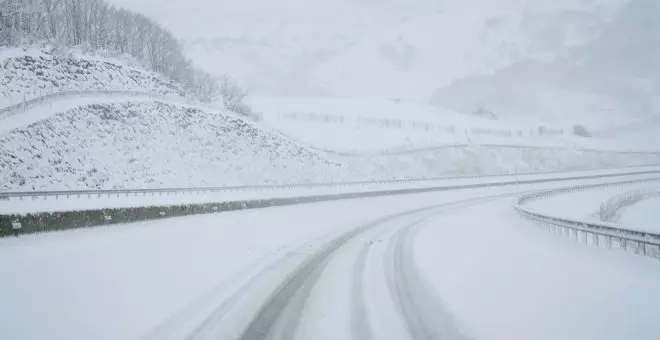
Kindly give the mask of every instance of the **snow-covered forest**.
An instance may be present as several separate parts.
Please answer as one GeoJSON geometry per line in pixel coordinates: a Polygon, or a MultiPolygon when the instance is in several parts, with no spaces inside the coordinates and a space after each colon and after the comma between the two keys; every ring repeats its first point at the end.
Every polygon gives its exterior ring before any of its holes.
{"type": "Polygon", "coordinates": [[[210,100],[219,92],[217,80],[208,74],[193,67],[184,54],[181,44],[170,31],[144,15],[111,5],[102,0],[0,0],[0,46],[12,46],[36,43],[48,43],[56,45],[73,46],[94,51],[109,51],[130,55],[138,60],[146,67],[153,71],[161,73],[180,83],[192,94],[204,100],[210,100]]]}

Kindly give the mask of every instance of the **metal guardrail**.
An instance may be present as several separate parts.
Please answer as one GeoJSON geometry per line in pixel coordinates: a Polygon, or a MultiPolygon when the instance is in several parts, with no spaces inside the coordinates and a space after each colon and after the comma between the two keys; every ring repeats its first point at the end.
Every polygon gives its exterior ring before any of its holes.
{"type": "Polygon", "coordinates": [[[618,217],[620,211],[626,207],[631,206],[641,201],[655,197],[660,196],[660,187],[656,185],[651,187],[637,188],[609,198],[601,203],[599,214],[600,220],[606,222],[616,222],[616,218],[618,217]]]}
{"type": "MultiPolygon", "coordinates": [[[[393,180],[340,182],[272,185],[209,187],[172,188],[136,189],[92,190],[39,191],[17,192],[0,192],[0,200],[22,199],[73,198],[91,198],[131,196],[158,196],[222,193],[231,192],[279,191],[295,189],[364,187],[366,186],[385,185],[430,184],[437,181],[470,180],[504,177],[539,176],[563,173],[552,171],[554,172],[512,174],[453,177],[422,178],[393,180]]],[[[651,169],[649,170],[637,170],[620,173],[585,175],[577,175],[553,178],[535,179],[518,179],[491,183],[496,184],[533,183],[574,180],[617,177],[635,175],[660,174],[660,169],[651,169]]],[[[447,188],[461,188],[465,185],[448,185],[447,188]]],[[[635,168],[658,167],[655,165],[631,167],[629,169],[635,168]]]]}
{"type": "Polygon", "coordinates": [[[77,91],[73,90],[68,90],[66,91],[61,91],[43,95],[30,99],[25,100],[11,106],[0,108],[0,118],[8,117],[26,111],[26,110],[45,103],[56,98],[71,96],[90,96],[107,95],[121,95],[142,96],[157,99],[166,99],[169,97],[154,94],[149,92],[114,90],[81,90],[77,91]]]}
{"type": "MultiPolygon", "coordinates": [[[[213,107],[197,102],[189,100],[182,100],[183,98],[175,95],[171,96],[156,94],[152,92],[138,91],[114,90],[68,90],[64,91],[60,91],[43,95],[33,98],[25,100],[19,103],[2,108],[0,108],[0,119],[10,117],[25,111],[29,109],[53,100],[58,97],[77,96],[81,97],[88,96],[112,96],[121,95],[147,97],[155,100],[170,101],[177,101],[181,104],[212,110],[217,110],[222,108],[213,107]]],[[[233,112],[238,115],[255,121],[259,121],[263,118],[260,112],[251,112],[244,114],[233,112]]],[[[226,108],[222,110],[229,111],[226,108]]]]}
{"type": "Polygon", "coordinates": [[[618,182],[614,183],[589,185],[543,191],[520,196],[514,205],[514,209],[522,216],[534,222],[550,232],[589,244],[611,248],[617,247],[625,251],[632,249],[634,253],[660,259],[660,234],[651,232],[624,228],[617,224],[598,221],[579,220],[547,215],[531,211],[523,207],[525,203],[545,197],[553,197],[558,195],[595,189],[631,185],[648,182],[659,182],[660,178],[653,178],[618,182]]]}
{"type": "MultiPolygon", "coordinates": [[[[450,190],[484,188],[489,187],[522,184],[544,183],[571,180],[629,176],[636,174],[635,172],[599,175],[534,178],[523,180],[506,179],[489,182],[445,183],[441,185],[430,183],[420,186],[378,187],[367,190],[332,192],[310,192],[302,194],[294,192],[292,197],[255,197],[243,199],[239,198],[222,198],[210,203],[195,203],[155,204],[151,205],[147,202],[138,207],[95,208],[69,211],[22,214],[0,214],[0,237],[4,236],[53,231],[156,219],[162,218],[236,210],[250,209],[306,203],[393,195],[414,194],[450,190]]],[[[95,194],[101,192],[116,195],[120,192],[126,195],[150,192],[154,194],[161,192],[181,191],[183,189],[155,189],[151,190],[91,191],[59,192],[55,194],[95,194]]],[[[187,192],[201,192],[201,188],[189,188],[187,192]]],[[[660,175],[660,169],[638,173],[654,173],[660,175]]],[[[27,193],[31,195],[53,194],[52,192],[27,193]]],[[[221,189],[237,189],[236,188],[206,188],[210,190],[221,189]]],[[[265,187],[241,187],[253,190],[265,187]]],[[[286,186],[272,186],[269,188],[282,188],[286,186]]],[[[334,185],[350,185],[349,182],[334,185]]],[[[360,182],[364,184],[375,182],[360,182]]]]}

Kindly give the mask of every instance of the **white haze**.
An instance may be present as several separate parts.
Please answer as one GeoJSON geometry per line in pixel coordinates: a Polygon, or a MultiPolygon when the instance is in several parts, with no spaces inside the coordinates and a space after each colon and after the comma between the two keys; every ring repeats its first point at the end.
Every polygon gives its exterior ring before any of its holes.
{"type": "Polygon", "coordinates": [[[632,125],[643,126],[656,121],[656,113],[660,108],[660,73],[654,60],[660,35],[655,18],[660,15],[660,4],[654,0],[478,0],[459,1],[439,0],[285,0],[281,1],[259,0],[111,0],[117,4],[145,13],[171,29],[184,43],[186,52],[196,65],[212,74],[229,74],[256,96],[303,97],[334,97],[388,100],[396,99],[466,114],[482,109],[492,112],[498,120],[566,125],[581,124],[593,131],[606,131],[632,125]]]}

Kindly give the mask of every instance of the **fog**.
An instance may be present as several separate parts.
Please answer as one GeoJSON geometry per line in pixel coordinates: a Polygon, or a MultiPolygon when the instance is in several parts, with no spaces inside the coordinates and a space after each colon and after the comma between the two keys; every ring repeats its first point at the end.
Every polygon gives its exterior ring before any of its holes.
{"type": "MultiPolygon", "coordinates": [[[[276,1],[185,1],[113,0],[118,3],[140,11],[158,20],[185,41],[189,54],[200,66],[212,72],[233,74],[254,91],[273,94],[302,95],[319,94],[323,95],[397,97],[428,99],[437,88],[462,78],[496,71],[518,61],[530,59],[554,60],[569,53],[571,48],[587,44],[608,31],[610,21],[619,14],[626,0],[596,1],[525,1],[485,0],[461,1],[276,1]]],[[[641,0],[637,6],[653,6],[653,2],[641,0]]]]}

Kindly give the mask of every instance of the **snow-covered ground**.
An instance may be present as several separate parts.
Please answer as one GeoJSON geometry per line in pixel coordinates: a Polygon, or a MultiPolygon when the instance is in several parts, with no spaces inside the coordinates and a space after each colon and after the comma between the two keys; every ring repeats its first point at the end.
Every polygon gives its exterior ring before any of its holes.
{"type": "Polygon", "coordinates": [[[387,154],[342,155],[334,157],[343,163],[365,172],[374,174],[374,177],[397,178],[417,178],[434,177],[439,174],[454,175],[513,174],[520,172],[566,171],[618,167],[629,165],[635,165],[654,164],[658,162],[659,155],[621,154],[605,152],[555,149],[485,146],[478,146],[462,147],[444,147],[419,150],[401,153],[387,154]]]}
{"type": "Polygon", "coordinates": [[[652,197],[636,203],[636,204],[623,208],[620,214],[621,223],[624,225],[628,225],[639,226],[646,230],[652,231],[656,233],[660,233],[660,197],[652,197]]]}
{"type": "MultiPolygon", "coordinates": [[[[424,178],[448,175],[473,175],[586,169],[660,163],[660,155],[567,150],[560,147],[546,148],[532,145],[545,141],[549,144],[562,142],[554,137],[537,137],[477,138],[477,142],[501,142],[503,147],[491,146],[427,147],[427,143],[441,140],[442,133],[436,134],[420,131],[419,120],[445,128],[447,123],[420,108],[406,104],[377,101],[362,102],[363,108],[346,104],[351,102],[335,102],[336,107],[328,106],[323,112],[341,111],[343,118],[350,119],[352,114],[366,113],[366,119],[378,117],[373,112],[382,112],[384,117],[399,117],[407,108],[411,108],[412,129],[384,129],[368,126],[362,128],[342,125],[334,132],[332,124],[316,124],[317,130],[275,119],[283,107],[314,108],[324,101],[279,102],[271,100],[264,101],[275,105],[265,116],[266,124],[251,123],[221,109],[187,101],[181,98],[99,94],[82,98],[73,96],[57,98],[2,119],[0,150],[7,155],[1,165],[6,190],[45,189],[49,190],[94,188],[252,185],[257,184],[319,182],[334,180],[424,178]],[[363,150],[357,153],[324,152],[323,145],[363,150]],[[268,157],[266,145],[274,148],[289,147],[284,158],[279,150],[268,157]],[[217,119],[241,123],[230,128],[217,125],[217,119]],[[365,152],[370,147],[381,147],[399,145],[394,149],[365,152]],[[246,143],[254,147],[249,150],[231,143],[246,143]],[[192,166],[196,169],[195,173],[185,172],[192,166]],[[402,140],[408,141],[404,148],[399,147],[402,140]],[[291,140],[287,132],[299,137],[291,140]],[[516,148],[522,144],[529,148],[516,148]]],[[[475,129],[497,131],[506,130],[496,122],[489,128],[490,121],[456,116],[456,120],[475,129]]]]}
{"type": "MultiPolygon", "coordinates": [[[[82,89],[139,90],[156,96],[100,95],[59,97],[3,118],[0,130],[0,148],[5,156],[0,162],[0,178],[4,178],[4,190],[113,188],[128,187],[216,186],[250,184],[320,182],[332,180],[388,179],[585,169],[660,163],[660,155],[580,151],[573,149],[621,150],[629,151],[628,145],[618,140],[579,138],[570,134],[570,126],[522,124],[465,116],[404,100],[315,98],[286,98],[255,96],[251,98],[255,111],[263,113],[264,120],[261,124],[244,123],[251,127],[248,132],[225,127],[221,134],[212,119],[244,121],[220,109],[193,103],[177,95],[178,87],[161,77],[111,59],[81,55],[62,56],[40,49],[7,49],[1,54],[6,65],[3,81],[10,91],[23,91],[25,95],[67,87],[82,89]],[[294,112],[299,118],[306,114],[323,115],[341,119],[342,123],[287,119],[294,112]],[[287,157],[279,151],[270,154],[269,147],[280,148],[285,145],[287,157]],[[116,112],[109,116],[102,114],[108,110],[116,112]],[[250,144],[247,149],[237,144],[250,144]]],[[[645,147],[634,150],[656,150],[652,142],[645,147]]]]}
{"type": "MultiPolygon", "coordinates": [[[[242,320],[254,314],[287,273],[334,238],[389,215],[409,211],[410,215],[384,220],[349,241],[316,270],[308,290],[295,291],[292,300],[306,296],[304,310],[294,303],[276,312],[289,315],[281,321],[294,327],[294,339],[339,339],[352,334],[373,334],[378,338],[408,339],[409,313],[420,312],[423,318],[430,317],[446,331],[456,331],[465,338],[494,339],[651,339],[660,336],[656,323],[660,305],[647,302],[659,299],[657,288],[660,282],[657,260],[572,243],[565,239],[556,239],[521,219],[509,208],[517,187],[506,187],[363,199],[234,212],[22,237],[0,240],[0,335],[10,339],[170,339],[190,335],[229,338],[241,331],[242,320]],[[410,309],[397,303],[417,303],[420,292],[430,293],[428,302],[437,302],[443,313],[424,314],[430,309],[410,309]],[[502,194],[510,196],[413,213],[417,209],[460,200],[502,194]],[[387,264],[413,260],[417,265],[389,269],[387,264]],[[414,270],[417,276],[401,276],[400,270],[414,270]],[[389,286],[402,277],[406,286],[389,286]],[[406,240],[415,240],[412,249],[406,240]],[[411,293],[410,300],[400,294],[411,293]]],[[[540,188],[523,186],[522,190],[540,188]]]]}
{"type": "MultiPolygon", "coordinates": [[[[596,188],[583,191],[566,193],[553,196],[542,197],[531,201],[525,204],[525,209],[534,212],[556,217],[562,217],[571,219],[600,221],[600,217],[599,212],[603,204],[611,198],[637,191],[642,192],[656,188],[660,191],[660,178],[659,180],[621,186],[596,188]]],[[[657,228],[653,227],[649,228],[649,224],[655,225],[657,220],[649,218],[647,222],[640,223],[643,218],[622,218],[619,222],[620,227],[634,230],[656,232],[657,228]]],[[[629,207],[623,210],[627,211],[634,208],[629,207]]],[[[657,176],[649,176],[649,178],[657,178],[657,176]]]]}
{"type": "Polygon", "coordinates": [[[95,104],[66,111],[25,127],[0,134],[0,174],[2,190],[76,189],[95,188],[122,188],[218,186],[257,184],[323,182],[354,179],[352,170],[316,152],[306,149],[270,131],[259,128],[251,122],[220,110],[204,111],[190,107],[154,102],[139,102],[95,104]]]}
{"type": "Polygon", "coordinates": [[[397,150],[414,150],[422,148],[461,144],[485,144],[509,146],[521,146],[572,149],[592,149],[608,151],[633,151],[660,152],[660,146],[647,140],[643,144],[635,134],[618,138],[586,138],[573,135],[573,124],[568,120],[562,123],[514,122],[463,115],[451,111],[407,101],[373,99],[304,97],[290,98],[266,96],[252,96],[249,101],[254,110],[263,114],[264,122],[291,137],[320,149],[342,152],[364,153],[375,152],[381,153],[397,150]]]}
{"type": "Polygon", "coordinates": [[[156,94],[179,96],[183,94],[181,87],[159,74],[130,65],[126,60],[122,60],[82,54],[71,51],[65,53],[46,48],[10,48],[2,47],[0,51],[0,84],[0,108],[8,106],[43,95],[59,91],[74,90],[112,90],[148,92],[156,94]]]}
{"type": "Polygon", "coordinates": [[[592,247],[570,241],[566,238],[556,237],[517,218],[505,199],[484,205],[473,207],[436,219],[417,235],[414,252],[419,267],[444,303],[468,334],[475,339],[653,339],[660,336],[656,316],[660,309],[653,301],[660,299],[656,287],[660,281],[660,272],[657,259],[638,257],[618,251],[592,247]]]}
{"type": "Polygon", "coordinates": [[[60,212],[98,209],[155,206],[168,206],[186,204],[213,203],[233,201],[301,197],[384,191],[449,187],[480,184],[481,185],[491,184],[496,185],[509,182],[551,180],[584,176],[601,176],[622,175],[608,178],[583,179],[583,183],[592,182],[602,183],[620,181],[622,177],[640,179],[655,178],[658,174],[646,174],[630,175],[631,172],[660,171],[659,166],[634,168],[556,173],[511,175],[478,177],[449,178],[420,181],[410,181],[375,183],[368,182],[324,184],[305,186],[296,186],[288,188],[278,187],[269,187],[246,189],[237,188],[224,190],[219,192],[197,192],[193,190],[169,193],[127,194],[109,192],[101,194],[62,194],[58,196],[9,197],[5,200],[0,200],[0,214],[23,214],[43,212],[60,212]]]}
{"type": "MultiPolygon", "coordinates": [[[[264,123],[251,122],[226,112],[176,100],[130,97],[63,98],[0,120],[0,190],[99,189],[216,186],[436,177],[449,174],[494,174],[660,163],[660,154],[610,152],[619,151],[658,151],[658,119],[657,5],[653,0],[542,0],[531,4],[518,0],[419,1],[309,0],[111,0],[148,14],[174,31],[197,65],[217,75],[227,72],[249,88],[255,110],[264,114],[264,123]],[[577,138],[571,131],[578,122],[591,131],[615,131],[622,126],[636,126],[622,133],[593,138],[577,138]]],[[[245,338],[314,339],[594,339],[660,339],[660,273],[658,260],[579,244],[546,233],[516,215],[511,206],[519,192],[607,182],[601,179],[503,186],[348,200],[232,212],[0,239],[0,339],[234,339],[246,328],[245,338]]],[[[57,90],[134,90],[169,96],[183,96],[180,86],[161,76],[119,59],[32,48],[0,50],[0,108],[57,90]]],[[[53,201],[0,201],[0,213],[66,210],[291,196],[300,190],[173,197],[76,199],[53,201]]],[[[562,217],[589,218],[607,198],[635,188],[630,186],[556,196],[529,203],[533,210],[562,217]]],[[[635,229],[656,228],[658,200],[653,199],[628,208],[623,217],[635,229]]],[[[444,180],[453,184],[490,179],[444,180]]],[[[346,188],[329,187],[324,193],[345,192],[346,188]]]]}

